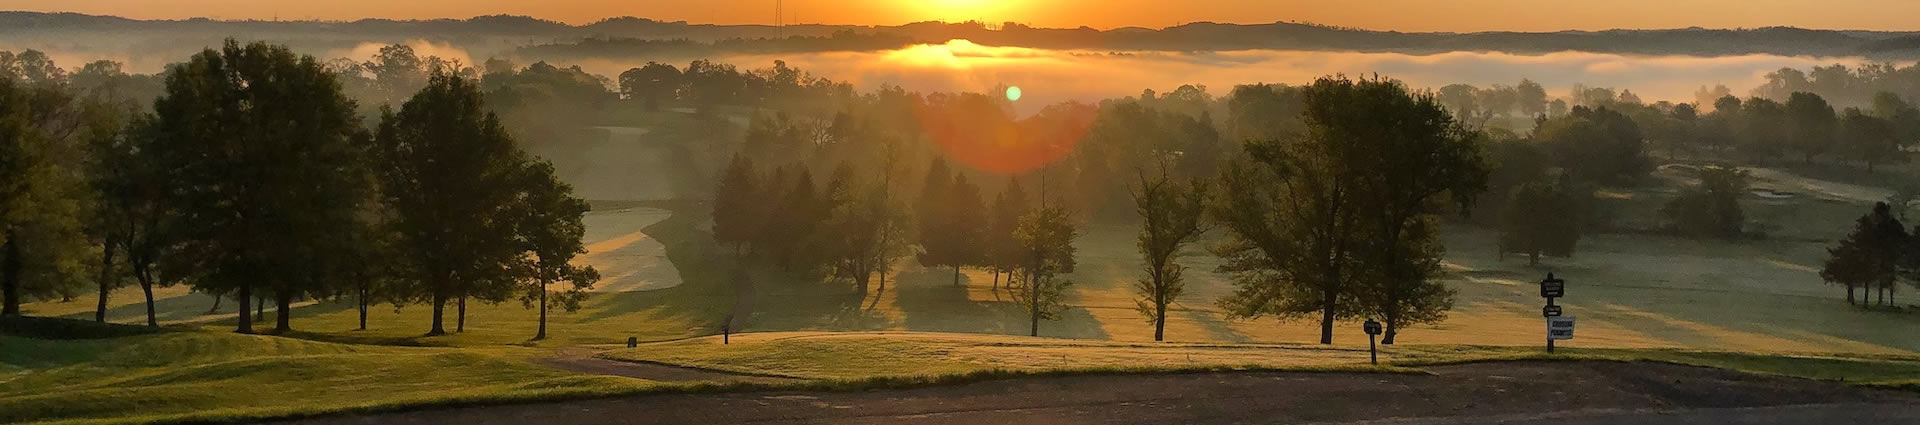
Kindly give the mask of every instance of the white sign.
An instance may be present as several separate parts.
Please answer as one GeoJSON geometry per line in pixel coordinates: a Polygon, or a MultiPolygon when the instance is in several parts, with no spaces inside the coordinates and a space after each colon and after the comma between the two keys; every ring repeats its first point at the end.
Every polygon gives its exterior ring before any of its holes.
{"type": "Polygon", "coordinates": [[[1574,316],[1559,316],[1547,318],[1547,334],[1549,339],[1556,340],[1569,340],[1574,338],[1575,319],[1574,316]]]}

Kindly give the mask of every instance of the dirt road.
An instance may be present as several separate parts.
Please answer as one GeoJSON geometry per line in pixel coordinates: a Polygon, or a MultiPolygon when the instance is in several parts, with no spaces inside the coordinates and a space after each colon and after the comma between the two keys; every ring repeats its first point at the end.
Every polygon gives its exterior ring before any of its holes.
{"type": "Polygon", "coordinates": [[[1141,423],[1226,424],[1286,423],[1352,424],[1669,424],[1724,423],[1778,425],[1842,423],[1920,423],[1920,395],[1852,387],[1837,383],[1748,375],[1720,370],[1653,363],[1579,362],[1505,362],[1435,367],[1432,375],[1281,373],[1230,373],[1090,376],[1012,379],[941,387],[865,392],[789,392],[667,395],[539,404],[464,408],[305,420],[301,424],[496,424],[519,423],[619,424],[716,424],[739,423],[794,424],[1118,424],[1141,423]]]}

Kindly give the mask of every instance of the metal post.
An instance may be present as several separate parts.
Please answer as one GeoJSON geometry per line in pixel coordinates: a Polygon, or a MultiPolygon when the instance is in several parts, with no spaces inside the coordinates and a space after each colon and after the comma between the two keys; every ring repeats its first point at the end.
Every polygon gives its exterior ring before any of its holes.
{"type": "Polygon", "coordinates": [[[1377,347],[1375,343],[1375,335],[1369,334],[1370,358],[1371,364],[1376,365],[1378,364],[1377,359],[1377,347]]]}

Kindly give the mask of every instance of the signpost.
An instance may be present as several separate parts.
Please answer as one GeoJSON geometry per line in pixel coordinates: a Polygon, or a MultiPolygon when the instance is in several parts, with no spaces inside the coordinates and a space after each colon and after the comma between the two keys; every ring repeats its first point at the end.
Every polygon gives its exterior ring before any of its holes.
{"type": "Polygon", "coordinates": [[[1556,340],[1572,340],[1574,336],[1575,316],[1558,316],[1547,318],[1548,338],[1549,342],[1556,340]]]}
{"type": "Polygon", "coordinates": [[[1542,312],[1548,323],[1547,351],[1550,353],[1554,352],[1555,340],[1565,340],[1573,338],[1574,317],[1568,316],[1563,316],[1563,307],[1554,304],[1557,298],[1565,296],[1565,281],[1557,278],[1550,271],[1546,278],[1540,282],[1540,294],[1546,300],[1546,304],[1543,308],[1542,312]]]}
{"type": "Polygon", "coordinates": [[[1370,362],[1377,366],[1377,348],[1374,337],[1382,333],[1382,324],[1370,318],[1364,322],[1363,327],[1364,332],[1369,336],[1370,362]]]}

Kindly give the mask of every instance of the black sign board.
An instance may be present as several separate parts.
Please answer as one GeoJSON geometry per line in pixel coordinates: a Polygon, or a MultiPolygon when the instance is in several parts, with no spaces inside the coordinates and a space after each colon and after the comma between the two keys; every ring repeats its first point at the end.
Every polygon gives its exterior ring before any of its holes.
{"type": "Polygon", "coordinates": [[[1556,317],[1562,315],[1562,307],[1558,305],[1548,305],[1543,308],[1543,317],[1556,317]]]}
{"type": "Polygon", "coordinates": [[[1364,332],[1369,335],[1378,335],[1382,333],[1382,324],[1369,318],[1363,325],[1364,332]]]}
{"type": "Polygon", "coordinates": [[[1554,277],[1550,272],[1548,277],[1540,283],[1541,296],[1545,298],[1553,298],[1564,297],[1565,291],[1565,281],[1554,277]]]}

